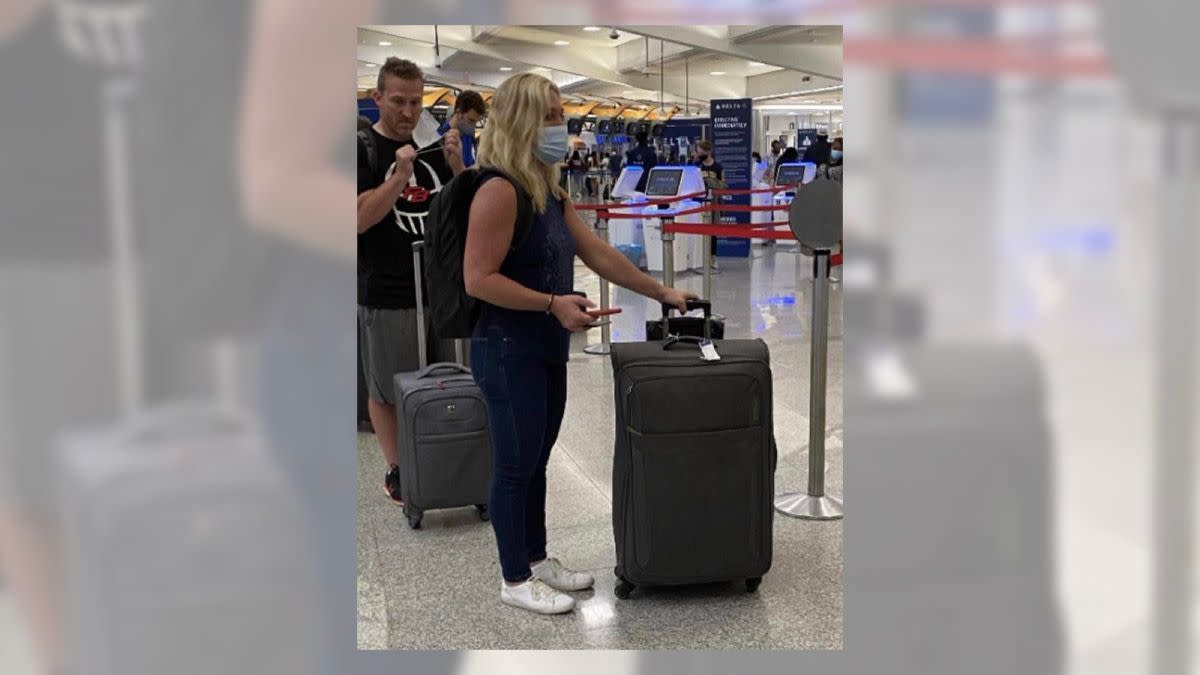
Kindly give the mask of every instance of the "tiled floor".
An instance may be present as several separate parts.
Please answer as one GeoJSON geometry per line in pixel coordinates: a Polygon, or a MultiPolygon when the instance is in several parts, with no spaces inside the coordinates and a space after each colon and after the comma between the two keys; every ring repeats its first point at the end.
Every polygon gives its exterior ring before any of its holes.
{"type": "MultiPolygon", "coordinates": [[[[613,597],[615,556],[611,520],[611,479],[613,444],[612,377],[608,358],[582,354],[582,342],[574,346],[569,367],[569,397],[564,425],[549,465],[548,526],[551,552],[573,568],[591,570],[598,580],[594,589],[575,595],[580,604],[572,614],[547,618],[507,607],[498,602],[500,574],[491,527],[478,521],[473,509],[428,512],[421,531],[409,530],[403,514],[382,495],[383,462],[374,435],[359,434],[358,607],[358,644],[361,649],[696,649],[841,649],[843,637],[842,522],[807,522],[778,515],[775,521],[774,564],[756,595],[736,584],[657,590],[621,602],[613,597]]],[[[714,309],[725,315],[728,337],[759,336],[770,345],[774,379],[776,437],[780,452],[776,492],[803,490],[806,485],[808,414],[809,259],[784,249],[754,247],[752,260],[721,259],[721,274],[714,278],[714,309]]],[[[841,298],[836,284],[832,293],[827,408],[828,490],[842,493],[842,381],[841,298]]],[[[612,327],[615,341],[643,339],[645,318],[655,318],[654,304],[617,288],[612,304],[624,308],[612,327]]],[[[580,266],[576,286],[598,299],[598,278],[580,266]]],[[[675,285],[700,291],[701,276],[683,273],[675,285]]],[[[585,337],[598,342],[598,330],[585,337]]]]}

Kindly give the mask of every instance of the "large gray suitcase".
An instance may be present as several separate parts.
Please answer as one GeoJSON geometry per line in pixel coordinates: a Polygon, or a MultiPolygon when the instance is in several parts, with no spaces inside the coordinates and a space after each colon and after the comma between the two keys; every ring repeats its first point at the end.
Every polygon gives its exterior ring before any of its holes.
{"type": "MultiPolygon", "coordinates": [[[[491,451],[487,412],[483,395],[466,366],[454,362],[426,365],[426,341],[421,280],[418,273],[416,305],[421,370],[396,374],[394,379],[398,421],[398,446],[401,486],[405,514],[411,527],[419,530],[425,510],[433,509],[475,506],[482,520],[488,520],[487,504],[491,479],[491,451]]],[[[414,269],[420,271],[422,242],[413,243],[414,269]]]]}
{"type": "Polygon", "coordinates": [[[613,480],[613,523],[617,557],[617,597],[627,599],[636,586],[677,585],[745,579],[748,591],[755,591],[772,563],[774,469],[777,456],[773,433],[772,383],[768,347],[760,340],[713,340],[721,360],[707,361],[700,359],[699,337],[672,337],[663,342],[617,343],[612,348],[617,418],[613,480]]]}

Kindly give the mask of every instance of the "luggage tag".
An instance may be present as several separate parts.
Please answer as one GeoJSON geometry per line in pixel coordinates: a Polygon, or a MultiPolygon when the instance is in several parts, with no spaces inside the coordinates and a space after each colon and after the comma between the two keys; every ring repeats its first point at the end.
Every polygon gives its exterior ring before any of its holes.
{"type": "Polygon", "coordinates": [[[701,351],[701,359],[708,361],[715,361],[720,360],[720,357],[713,342],[710,340],[704,340],[699,343],[701,351]]]}

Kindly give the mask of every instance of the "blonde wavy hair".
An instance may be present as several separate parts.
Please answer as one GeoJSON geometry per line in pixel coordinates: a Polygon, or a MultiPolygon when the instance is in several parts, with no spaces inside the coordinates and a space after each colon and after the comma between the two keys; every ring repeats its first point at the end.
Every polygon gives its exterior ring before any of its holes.
{"type": "Polygon", "coordinates": [[[558,184],[560,167],[558,163],[548,166],[537,159],[535,153],[544,119],[550,111],[553,94],[560,92],[555,84],[548,79],[532,73],[522,73],[509,78],[502,83],[491,99],[488,120],[481,134],[477,157],[478,166],[498,169],[507,174],[529,194],[537,213],[544,213],[548,195],[564,200],[568,194],[558,184]]]}

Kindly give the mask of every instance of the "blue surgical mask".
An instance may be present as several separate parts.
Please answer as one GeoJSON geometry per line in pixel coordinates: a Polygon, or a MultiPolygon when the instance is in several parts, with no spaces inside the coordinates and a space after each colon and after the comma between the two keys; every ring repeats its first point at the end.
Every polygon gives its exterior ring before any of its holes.
{"type": "Polygon", "coordinates": [[[568,150],[568,134],[566,125],[541,127],[539,140],[536,152],[538,159],[549,166],[562,161],[568,150]]]}
{"type": "Polygon", "coordinates": [[[832,150],[830,155],[832,160],[841,161],[842,159],[842,150],[832,150]]]}

